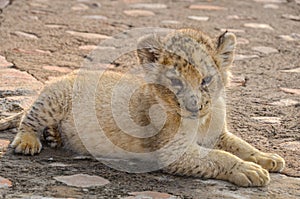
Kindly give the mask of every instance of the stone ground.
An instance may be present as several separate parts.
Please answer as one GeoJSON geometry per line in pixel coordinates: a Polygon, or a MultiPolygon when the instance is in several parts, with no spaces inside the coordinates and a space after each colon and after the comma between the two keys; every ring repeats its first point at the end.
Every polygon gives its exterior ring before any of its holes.
{"type": "Polygon", "coordinates": [[[282,174],[271,174],[272,180],[269,186],[262,188],[240,188],[225,182],[172,176],[156,172],[144,174],[133,174],[116,171],[88,157],[79,157],[68,152],[46,148],[39,156],[31,157],[14,155],[8,146],[16,133],[16,129],[0,132],[0,198],[41,198],[45,197],[68,198],[215,198],[300,198],[300,148],[300,57],[300,0],[250,0],[246,1],[186,0],[160,1],[134,0],[67,0],[63,1],[57,0],[0,0],[0,119],[14,114],[29,106],[34,98],[46,82],[79,68],[87,55],[103,40],[122,31],[140,27],[154,27],[173,28],[190,27],[202,29],[214,37],[226,29],[236,34],[238,39],[237,54],[232,70],[234,77],[227,93],[229,127],[231,131],[240,136],[261,150],[268,152],[276,152],[285,158],[287,165],[282,174]]]}

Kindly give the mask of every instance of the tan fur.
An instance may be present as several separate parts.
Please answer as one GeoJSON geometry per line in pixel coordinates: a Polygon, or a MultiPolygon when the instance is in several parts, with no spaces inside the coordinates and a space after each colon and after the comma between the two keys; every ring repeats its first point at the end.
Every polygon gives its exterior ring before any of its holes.
{"type": "MultiPolygon", "coordinates": [[[[127,151],[138,153],[145,153],[155,151],[168,144],[170,145],[172,150],[167,150],[157,156],[159,163],[176,156],[176,160],[164,167],[163,171],[174,174],[219,179],[229,181],[240,186],[263,186],[268,184],[270,180],[268,171],[277,172],[284,168],[284,161],[280,156],[261,152],[239,138],[228,132],[225,119],[226,113],[222,87],[227,84],[229,73],[229,68],[233,60],[235,44],[235,36],[230,33],[223,33],[216,42],[200,31],[189,29],[183,29],[175,32],[163,38],[148,35],[139,42],[137,53],[140,63],[144,65],[146,77],[160,84],[150,84],[142,78],[135,76],[111,71],[99,72],[95,71],[75,72],[46,87],[33,105],[26,113],[19,126],[19,131],[12,144],[16,153],[29,154],[33,155],[40,152],[42,147],[40,139],[42,134],[52,147],[61,146],[79,153],[88,153],[77,131],[78,130],[89,138],[89,149],[97,148],[98,142],[94,142],[93,138],[97,139],[97,124],[91,121],[92,116],[89,107],[94,108],[98,121],[107,136],[113,144],[127,151]],[[109,105],[112,100],[113,88],[120,80],[124,81],[124,87],[136,86],[140,87],[132,96],[129,104],[130,116],[138,125],[143,126],[153,123],[153,128],[158,128],[154,121],[158,121],[161,117],[156,109],[151,115],[148,110],[154,105],[159,104],[166,113],[166,121],[159,133],[147,139],[135,137],[124,133],[117,125],[109,105]],[[76,113],[72,105],[77,95],[84,106],[81,112],[76,113]],[[89,88],[94,94],[73,93],[73,88],[89,88]],[[195,122],[199,123],[196,137],[192,137],[191,133],[195,122]],[[83,118],[79,126],[75,126],[76,114],[83,118]],[[187,149],[178,157],[178,152],[183,146],[187,149]],[[95,98],[95,106],[86,103],[95,98]],[[94,84],[100,78],[101,72],[101,85],[94,84]]],[[[117,156],[112,148],[108,148],[99,154],[117,156]]]]}

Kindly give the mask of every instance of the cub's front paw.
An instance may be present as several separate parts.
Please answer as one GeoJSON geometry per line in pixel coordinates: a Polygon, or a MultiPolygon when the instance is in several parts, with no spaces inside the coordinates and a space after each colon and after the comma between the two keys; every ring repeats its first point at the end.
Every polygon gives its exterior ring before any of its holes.
{"type": "Polygon", "coordinates": [[[270,153],[257,152],[257,153],[251,155],[249,158],[248,158],[244,160],[249,161],[256,163],[260,165],[265,169],[266,169],[271,172],[279,172],[283,170],[285,166],[285,162],[283,158],[276,154],[270,153]]]}
{"type": "Polygon", "coordinates": [[[268,171],[264,169],[260,166],[254,163],[250,162],[243,161],[236,164],[229,173],[229,181],[239,186],[247,187],[254,186],[263,186],[267,185],[270,181],[270,179],[268,171]]]}
{"type": "Polygon", "coordinates": [[[39,153],[40,153],[41,149],[42,149],[42,145],[39,139],[35,134],[27,133],[20,133],[19,135],[18,133],[11,145],[14,149],[15,153],[22,153],[26,155],[33,155],[39,153]]]}

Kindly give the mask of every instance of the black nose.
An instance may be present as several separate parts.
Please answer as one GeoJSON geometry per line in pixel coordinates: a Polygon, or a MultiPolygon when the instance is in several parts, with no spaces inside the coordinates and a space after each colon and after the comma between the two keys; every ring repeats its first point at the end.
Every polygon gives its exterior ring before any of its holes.
{"type": "Polygon", "coordinates": [[[195,113],[198,112],[200,108],[198,106],[198,99],[197,97],[193,95],[194,96],[192,96],[187,100],[186,109],[191,112],[195,113]]]}

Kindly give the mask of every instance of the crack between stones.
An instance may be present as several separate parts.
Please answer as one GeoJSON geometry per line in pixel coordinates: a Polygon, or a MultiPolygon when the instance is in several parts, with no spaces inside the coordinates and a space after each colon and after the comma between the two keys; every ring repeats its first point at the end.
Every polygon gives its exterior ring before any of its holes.
{"type": "Polygon", "coordinates": [[[36,76],[28,71],[25,70],[18,67],[14,62],[15,61],[10,62],[12,63],[12,66],[10,68],[18,70],[22,72],[25,72],[30,75],[36,80],[44,85],[44,82],[39,80],[36,76]]]}
{"type": "Polygon", "coordinates": [[[300,179],[300,177],[288,174],[284,173],[280,173],[280,174],[285,176],[288,177],[298,179],[300,179]]]}

